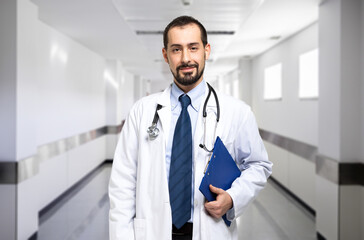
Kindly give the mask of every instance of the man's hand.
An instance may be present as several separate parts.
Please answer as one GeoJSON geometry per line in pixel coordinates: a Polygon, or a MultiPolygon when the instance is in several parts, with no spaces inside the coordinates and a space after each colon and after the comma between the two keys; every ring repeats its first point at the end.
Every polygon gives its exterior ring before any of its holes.
{"type": "Polygon", "coordinates": [[[232,198],[230,196],[227,192],[222,189],[215,187],[210,184],[210,191],[218,195],[215,201],[207,202],[204,204],[206,209],[211,216],[215,218],[219,218],[223,216],[228,210],[232,208],[233,204],[232,198]]]}

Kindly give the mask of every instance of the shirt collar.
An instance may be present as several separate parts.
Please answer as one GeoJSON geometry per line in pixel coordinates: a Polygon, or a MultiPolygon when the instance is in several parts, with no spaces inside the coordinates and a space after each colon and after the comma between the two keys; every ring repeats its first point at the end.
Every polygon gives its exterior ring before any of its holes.
{"type": "MultiPolygon", "coordinates": [[[[193,109],[197,112],[199,111],[201,100],[205,93],[205,80],[203,79],[200,84],[199,84],[194,88],[187,93],[191,100],[191,105],[193,109]]],[[[179,99],[178,101],[179,96],[185,94],[173,81],[171,91],[171,106],[172,112],[178,105],[179,107],[179,99]]]]}

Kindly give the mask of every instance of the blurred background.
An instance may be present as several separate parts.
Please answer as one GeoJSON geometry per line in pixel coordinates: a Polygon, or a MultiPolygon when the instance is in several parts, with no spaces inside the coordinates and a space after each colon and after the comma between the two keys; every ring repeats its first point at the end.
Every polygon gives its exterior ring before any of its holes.
{"type": "Polygon", "coordinates": [[[212,52],[205,69],[204,79],[220,91],[243,100],[252,107],[270,159],[274,163],[273,174],[267,185],[258,198],[238,220],[239,239],[364,239],[364,67],[364,1],[360,0],[89,0],[1,0],[0,7],[0,239],[108,239],[108,206],[107,186],[114,152],[120,130],[131,106],[141,97],[161,91],[174,80],[162,56],[162,34],[166,25],[178,15],[192,15],[206,27],[212,52]]]}

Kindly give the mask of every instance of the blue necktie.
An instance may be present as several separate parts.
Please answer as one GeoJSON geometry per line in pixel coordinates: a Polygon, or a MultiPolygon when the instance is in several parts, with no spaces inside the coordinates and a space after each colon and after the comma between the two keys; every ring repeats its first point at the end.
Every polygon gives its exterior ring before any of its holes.
{"type": "Polygon", "coordinates": [[[170,201],[172,213],[172,221],[175,227],[178,228],[182,227],[191,217],[192,172],[192,134],[190,117],[188,113],[187,108],[191,101],[188,95],[181,95],[178,100],[181,102],[182,110],[176,124],[173,140],[171,158],[169,181],[169,185],[170,201]]]}

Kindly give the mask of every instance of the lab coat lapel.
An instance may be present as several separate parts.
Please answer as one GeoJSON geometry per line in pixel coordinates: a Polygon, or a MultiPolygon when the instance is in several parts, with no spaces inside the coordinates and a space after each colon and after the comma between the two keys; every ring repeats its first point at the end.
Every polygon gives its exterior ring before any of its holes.
{"type": "Polygon", "coordinates": [[[212,92],[206,106],[207,117],[206,118],[206,133],[205,133],[204,128],[205,128],[203,120],[203,109],[209,90],[207,83],[205,89],[205,94],[204,99],[201,103],[200,109],[199,111],[197,124],[194,140],[195,140],[195,144],[194,148],[196,154],[198,149],[200,149],[199,145],[201,144],[199,143],[204,143],[204,134],[207,134],[206,135],[206,143],[205,143],[209,149],[212,149],[212,146],[215,141],[214,136],[216,117],[216,103],[215,98],[212,92]]]}
{"type": "Polygon", "coordinates": [[[215,98],[213,94],[212,92],[206,108],[207,115],[206,120],[206,146],[209,149],[213,149],[216,138],[218,135],[218,129],[216,129],[216,136],[215,133],[215,128],[218,127],[216,120],[217,116],[217,107],[215,98]]]}
{"type": "MultiPolygon", "coordinates": [[[[209,92],[209,88],[205,82],[205,95],[199,109],[197,124],[194,137],[194,159],[198,159],[197,153],[202,149],[199,147],[200,143],[203,143],[204,133],[203,111],[203,109],[207,96],[209,92]]],[[[213,136],[209,135],[213,134],[214,128],[214,121],[216,121],[216,104],[214,96],[212,92],[211,91],[211,95],[207,104],[206,110],[207,114],[206,124],[206,135],[207,133],[206,139],[208,147],[212,144],[210,143],[215,141],[215,139],[212,140],[213,136]]]]}
{"type": "Polygon", "coordinates": [[[203,123],[203,108],[205,100],[207,96],[208,90],[207,84],[205,82],[205,92],[203,100],[202,99],[201,104],[199,110],[194,137],[194,159],[197,159],[197,153],[198,153],[200,149],[199,144],[202,143],[203,131],[204,126],[203,123]]]}
{"type": "Polygon", "coordinates": [[[171,105],[170,100],[171,88],[171,84],[169,87],[165,89],[161,96],[157,99],[157,104],[159,104],[163,107],[159,110],[158,109],[158,114],[160,121],[162,131],[164,136],[165,142],[165,148],[167,143],[170,129],[171,117],[171,105]]]}

